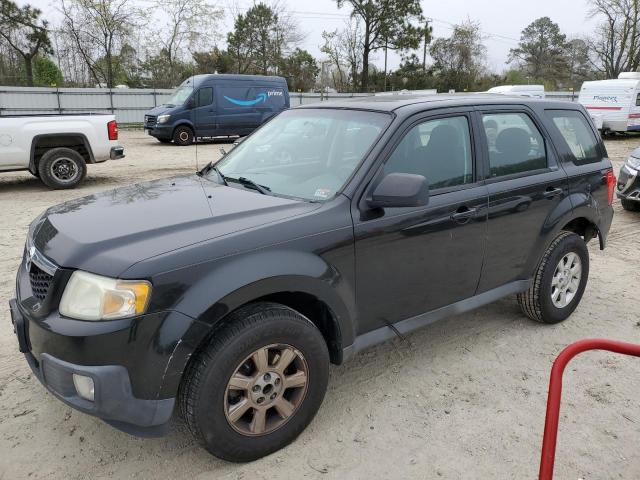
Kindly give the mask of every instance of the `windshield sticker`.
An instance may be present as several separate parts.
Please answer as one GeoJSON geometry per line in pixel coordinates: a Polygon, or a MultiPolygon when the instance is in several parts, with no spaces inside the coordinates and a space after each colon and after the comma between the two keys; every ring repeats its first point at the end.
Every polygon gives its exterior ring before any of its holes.
{"type": "Polygon", "coordinates": [[[332,190],[331,189],[323,188],[318,188],[315,193],[314,196],[318,198],[325,199],[326,199],[330,198],[332,194],[332,190]]]}

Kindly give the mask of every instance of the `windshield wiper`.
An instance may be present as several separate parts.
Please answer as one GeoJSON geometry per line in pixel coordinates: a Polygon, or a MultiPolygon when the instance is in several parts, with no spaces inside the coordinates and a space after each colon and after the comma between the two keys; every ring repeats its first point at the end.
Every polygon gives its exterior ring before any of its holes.
{"type": "Polygon", "coordinates": [[[213,171],[215,172],[223,185],[228,186],[227,178],[226,178],[213,162],[208,163],[203,169],[197,172],[196,172],[199,176],[203,176],[207,174],[208,172],[213,171]]]}
{"type": "Polygon", "coordinates": [[[227,181],[238,183],[246,187],[251,188],[256,190],[260,193],[264,195],[272,195],[270,188],[259,184],[248,178],[244,177],[235,178],[229,177],[225,177],[227,181]]]}

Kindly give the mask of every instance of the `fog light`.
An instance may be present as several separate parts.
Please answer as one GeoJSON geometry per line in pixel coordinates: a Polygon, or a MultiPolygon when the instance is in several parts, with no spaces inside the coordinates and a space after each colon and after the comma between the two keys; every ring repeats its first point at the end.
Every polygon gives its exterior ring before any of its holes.
{"type": "Polygon", "coordinates": [[[94,401],[94,382],[91,377],[75,374],[73,374],[73,382],[77,391],[78,395],[83,398],[90,401],[94,401]]]}

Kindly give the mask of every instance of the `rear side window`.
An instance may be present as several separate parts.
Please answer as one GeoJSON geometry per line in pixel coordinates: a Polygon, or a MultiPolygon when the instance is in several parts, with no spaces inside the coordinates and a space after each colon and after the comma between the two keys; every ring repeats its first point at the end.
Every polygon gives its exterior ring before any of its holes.
{"type": "Polygon", "coordinates": [[[211,105],[213,102],[213,87],[203,87],[198,90],[198,97],[197,106],[199,107],[211,105]]]}
{"type": "Polygon", "coordinates": [[[544,139],[541,133],[528,115],[524,113],[515,112],[509,113],[483,114],[483,124],[487,139],[489,150],[490,176],[495,178],[504,176],[529,172],[546,168],[548,164],[544,139]]]}
{"type": "Polygon", "coordinates": [[[425,177],[429,183],[431,189],[447,188],[467,184],[473,182],[473,159],[471,147],[469,124],[466,116],[461,116],[427,121],[412,128],[401,141],[385,165],[385,174],[394,173],[405,173],[421,175],[425,177]]]}
{"type": "Polygon", "coordinates": [[[551,118],[558,129],[570,150],[574,158],[573,160],[576,165],[581,165],[600,162],[601,158],[599,150],[599,143],[585,117],[579,111],[565,110],[547,110],[546,114],[551,118]]]}

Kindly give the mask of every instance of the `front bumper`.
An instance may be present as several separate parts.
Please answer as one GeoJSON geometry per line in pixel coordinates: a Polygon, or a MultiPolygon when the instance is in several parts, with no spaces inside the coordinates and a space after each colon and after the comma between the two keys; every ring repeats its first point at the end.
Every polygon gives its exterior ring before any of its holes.
{"type": "Polygon", "coordinates": [[[136,398],[133,392],[131,381],[127,368],[121,365],[106,365],[88,366],[68,362],[47,353],[40,353],[39,358],[34,355],[29,335],[30,323],[23,314],[15,299],[10,301],[11,320],[18,339],[19,348],[37,379],[55,396],[68,405],[83,412],[100,418],[116,428],[137,436],[158,436],[167,432],[175,403],[175,398],[153,399],[136,398]],[[79,396],[74,385],[72,377],[73,373],[93,378],[95,392],[94,401],[87,400],[79,396]]]}
{"type": "Polygon", "coordinates": [[[148,125],[150,126],[145,125],[144,130],[151,136],[162,139],[171,139],[173,132],[173,126],[166,124],[156,124],[154,125],[148,125]]]}
{"type": "Polygon", "coordinates": [[[621,169],[619,173],[617,185],[617,196],[621,199],[640,202],[640,175],[638,171],[625,164],[621,169]]]}

